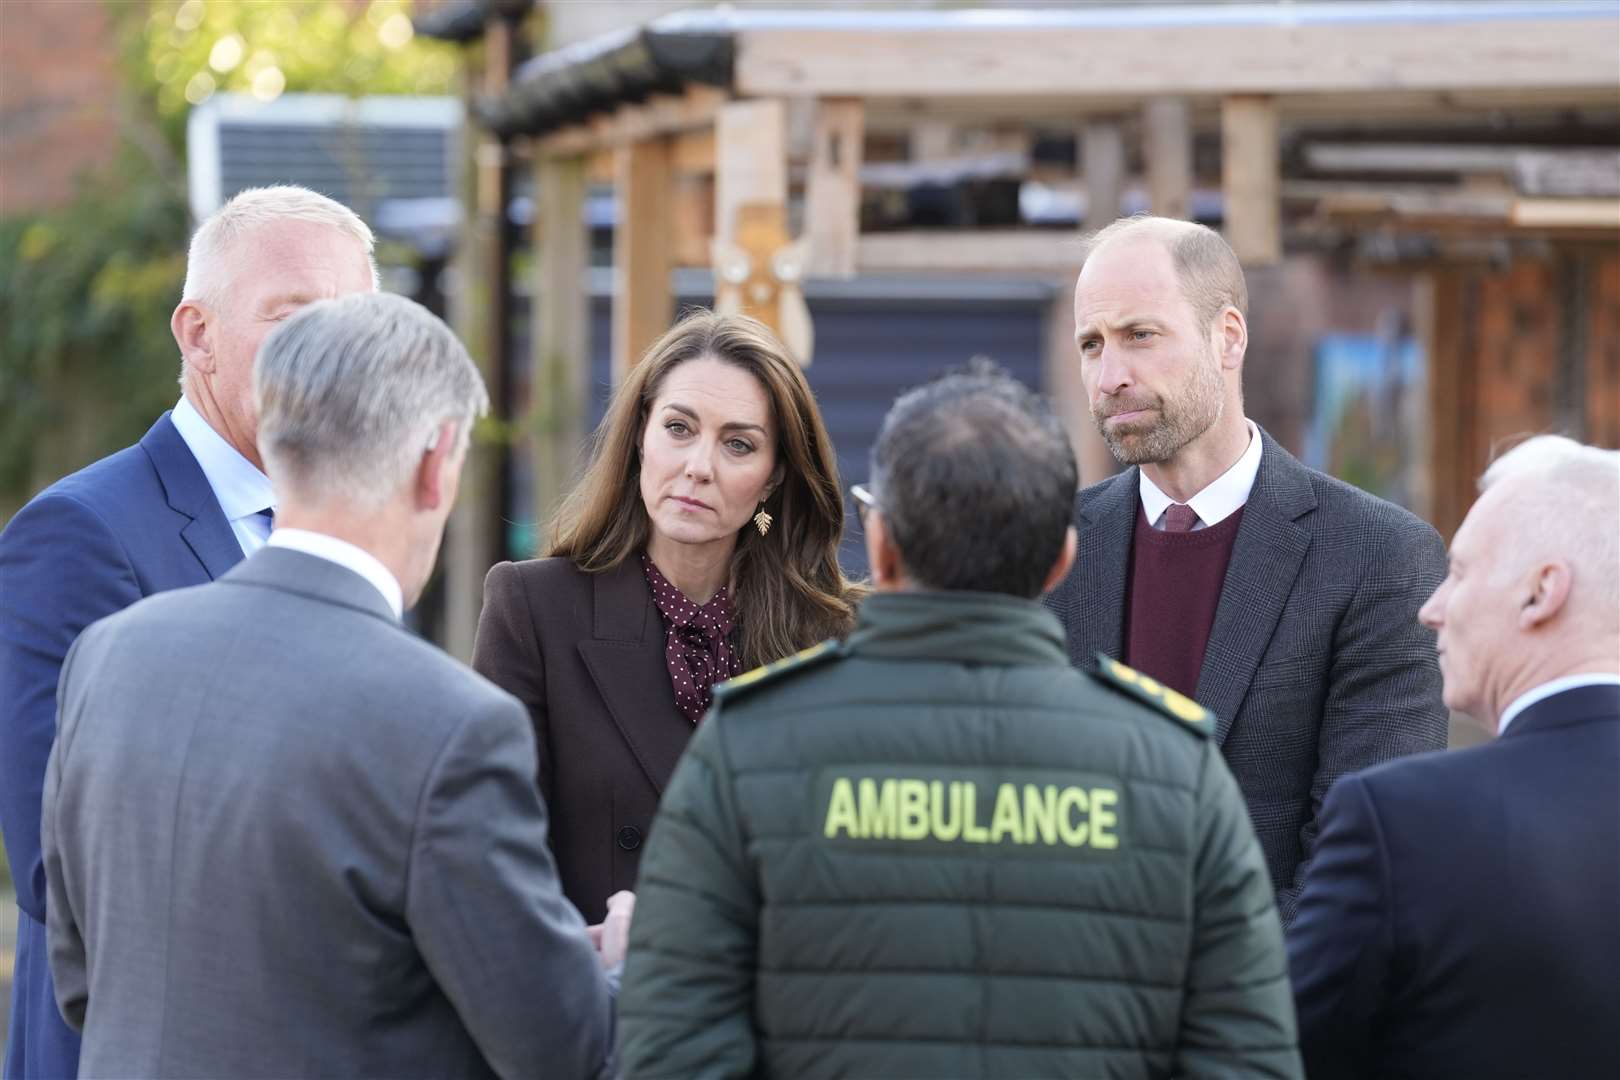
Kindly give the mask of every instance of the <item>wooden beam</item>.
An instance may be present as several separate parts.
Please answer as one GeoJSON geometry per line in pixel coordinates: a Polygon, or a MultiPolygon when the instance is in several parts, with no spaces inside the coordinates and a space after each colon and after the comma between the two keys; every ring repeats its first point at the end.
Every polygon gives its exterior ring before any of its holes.
{"type": "MultiPolygon", "coordinates": [[[[1491,127],[1505,116],[1543,119],[1551,123],[1566,113],[1585,112],[1595,119],[1613,114],[1615,89],[1573,88],[1444,91],[1392,88],[1376,91],[1275,94],[1284,124],[1307,124],[1323,128],[1357,128],[1375,130],[1379,124],[1404,127],[1491,127]]],[[[901,97],[865,97],[869,147],[873,135],[907,135],[920,120],[936,119],[969,129],[1013,122],[1054,130],[1071,130],[1092,118],[1108,120],[1139,111],[1145,95],[1107,95],[1071,96],[901,97]]],[[[1208,118],[1210,131],[1219,129],[1215,108],[1205,118],[1201,110],[1194,118],[1199,130],[1208,118]]],[[[1192,94],[1196,102],[1218,105],[1219,98],[1192,94]]]]}
{"type": "Polygon", "coordinates": [[[544,527],[574,478],[580,450],[584,445],[589,404],[589,242],[584,210],[588,181],[587,164],[584,158],[539,160],[535,168],[536,217],[534,222],[535,272],[531,310],[531,374],[528,424],[533,454],[533,504],[537,521],[544,527]]]}
{"type": "Polygon", "coordinates": [[[1585,196],[1620,195],[1620,150],[1604,148],[1457,144],[1424,145],[1371,143],[1310,142],[1303,149],[1305,165],[1313,170],[1400,174],[1407,173],[1451,174],[1492,173],[1517,177],[1536,185],[1536,190],[1525,189],[1526,194],[1585,196]]]}
{"type": "Polygon", "coordinates": [[[717,238],[733,242],[736,238],[738,209],[746,205],[785,205],[787,194],[786,143],[786,110],[781,100],[735,101],[722,107],[716,120],[716,191],[715,227],[717,238]]]}
{"type": "Polygon", "coordinates": [[[942,230],[863,234],[857,241],[857,267],[859,271],[938,272],[1072,273],[1080,265],[1082,252],[1076,238],[1070,233],[1038,231],[978,231],[942,230]]]}
{"type": "Polygon", "coordinates": [[[1085,227],[1091,231],[1101,228],[1122,216],[1127,163],[1122,126],[1117,120],[1100,119],[1086,124],[1080,133],[1080,160],[1086,196],[1085,227]]]}
{"type": "Polygon", "coordinates": [[[1143,116],[1146,167],[1150,207],[1154,215],[1182,219],[1189,217],[1192,182],[1192,145],[1190,107],[1183,98],[1164,98],[1151,101],[1145,106],[1143,116]]]}
{"type": "Polygon", "coordinates": [[[1511,224],[1522,228],[1620,230],[1620,199],[1586,198],[1559,199],[1553,198],[1522,198],[1514,201],[1510,214],[1511,224]]]}
{"type": "Polygon", "coordinates": [[[670,232],[672,249],[671,256],[674,266],[708,268],[711,263],[710,239],[714,234],[714,181],[712,176],[693,174],[682,175],[677,171],[673,178],[670,232]]]}
{"type": "Polygon", "coordinates": [[[862,161],[864,137],[864,107],[858,99],[823,99],[817,103],[811,159],[806,190],[805,231],[810,240],[810,273],[850,278],[855,274],[861,195],[859,173],[862,161]]]}
{"type": "Polygon", "coordinates": [[[714,130],[710,128],[683,133],[674,137],[672,166],[678,174],[712,174],[715,170],[715,152],[716,138],[714,130]]]}
{"type": "Polygon", "coordinates": [[[1226,238],[1241,261],[1248,265],[1268,265],[1281,258],[1280,182],[1277,108],[1273,99],[1259,96],[1231,96],[1222,102],[1222,161],[1226,238]]]}
{"type": "Polygon", "coordinates": [[[612,320],[612,359],[615,384],[638,361],[644,351],[669,327],[673,312],[670,272],[673,265],[670,223],[672,149],[668,139],[659,138],[621,146],[615,152],[615,185],[619,209],[614,229],[612,320]]]}
{"type": "Polygon", "coordinates": [[[950,159],[956,156],[957,132],[955,126],[947,122],[930,119],[920,121],[913,125],[910,132],[910,160],[915,161],[930,162],[950,159]]]}
{"type": "Polygon", "coordinates": [[[652,138],[707,128],[713,124],[716,114],[727,99],[727,93],[720,88],[696,83],[679,95],[657,95],[644,104],[623,106],[612,113],[595,116],[580,124],[539,138],[533,143],[536,156],[559,156],[568,157],[603,149],[609,149],[652,138]]]}
{"type": "Polygon", "coordinates": [[[1613,13],[1576,16],[1472,13],[1466,18],[1416,18],[1396,10],[1384,17],[1357,21],[1315,17],[1307,10],[1195,25],[1107,25],[1078,12],[1068,26],[1059,14],[1045,26],[979,16],[974,25],[895,29],[886,26],[825,29],[794,27],[746,29],[737,33],[734,86],[739,95],[790,95],[982,98],[1009,95],[1138,96],[1264,93],[1330,93],[1360,90],[1604,87],[1612,94],[1617,75],[1615,44],[1618,25],[1613,13]]]}

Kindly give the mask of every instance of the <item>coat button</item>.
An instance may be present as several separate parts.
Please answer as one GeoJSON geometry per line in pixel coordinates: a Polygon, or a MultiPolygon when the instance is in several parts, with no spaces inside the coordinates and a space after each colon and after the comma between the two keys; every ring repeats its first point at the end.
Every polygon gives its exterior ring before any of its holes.
{"type": "Polygon", "coordinates": [[[620,848],[626,851],[633,851],[640,847],[642,836],[641,831],[633,826],[624,826],[617,832],[617,843],[620,848]]]}

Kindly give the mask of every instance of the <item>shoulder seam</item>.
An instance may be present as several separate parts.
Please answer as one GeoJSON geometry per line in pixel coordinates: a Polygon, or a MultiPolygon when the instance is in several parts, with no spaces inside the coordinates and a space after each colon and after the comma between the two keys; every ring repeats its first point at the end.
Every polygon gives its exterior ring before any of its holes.
{"type": "Polygon", "coordinates": [[[54,487],[42,492],[22,508],[8,523],[15,522],[31,505],[58,500],[78,508],[93,518],[116,550],[123,567],[138,586],[139,580],[126,544],[99,509],[75,494],[69,492],[55,490],[54,487]]]}

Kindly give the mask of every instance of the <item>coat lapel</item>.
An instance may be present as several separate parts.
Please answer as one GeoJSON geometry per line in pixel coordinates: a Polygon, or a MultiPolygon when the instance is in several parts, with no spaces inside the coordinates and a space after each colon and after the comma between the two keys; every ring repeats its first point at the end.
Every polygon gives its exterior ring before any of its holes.
{"type": "Polygon", "coordinates": [[[664,630],[637,560],[629,559],[617,568],[593,576],[593,637],[579,642],[579,651],[612,720],[659,796],[692,734],[692,725],[676,707],[664,654],[664,630]]]}
{"type": "Polygon", "coordinates": [[[1138,502],[1138,470],[1133,466],[1099,487],[1079,495],[1077,556],[1063,615],[1071,659],[1090,659],[1097,651],[1119,660],[1123,654],[1124,602],[1138,502]]]}
{"type": "Polygon", "coordinates": [[[1317,506],[1308,470],[1263,432],[1262,459],[1255,483],[1244,509],[1200,672],[1196,699],[1218,716],[1217,742],[1224,743],[1278,624],[1310,543],[1310,532],[1296,520],[1317,506]]]}
{"type": "Polygon", "coordinates": [[[180,535],[213,580],[221,577],[244,558],[241,546],[224,515],[201,467],[165,412],[142,439],[140,444],[147,454],[160,478],[170,507],[190,519],[180,530],[180,535]]]}

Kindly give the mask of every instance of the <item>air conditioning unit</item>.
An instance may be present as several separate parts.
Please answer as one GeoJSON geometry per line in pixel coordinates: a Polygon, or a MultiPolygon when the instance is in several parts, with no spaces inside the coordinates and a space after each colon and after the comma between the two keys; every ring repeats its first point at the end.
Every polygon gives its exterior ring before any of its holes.
{"type": "Polygon", "coordinates": [[[377,96],[360,98],[318,94],[286,94],[266,103],[246,94],[219,93],[191,111],[187,130],[190,205],[196,220],[202,220],[235,193],[250,187],[292,183],[320,192],[354,209],[380,236],[408,243],[423,255],[440,256],[451,244],[461,213],[457,182],[461,159],[462,101],[448,97],[377,96]]]}

